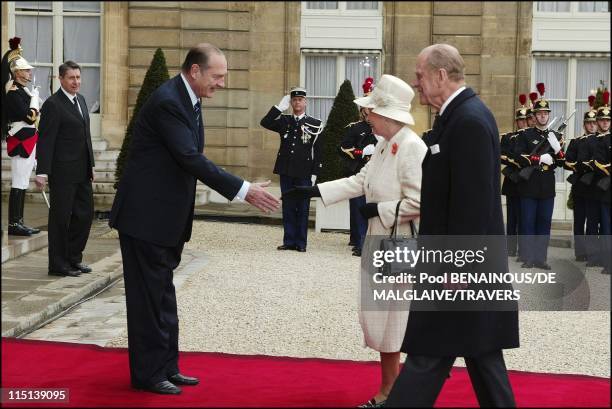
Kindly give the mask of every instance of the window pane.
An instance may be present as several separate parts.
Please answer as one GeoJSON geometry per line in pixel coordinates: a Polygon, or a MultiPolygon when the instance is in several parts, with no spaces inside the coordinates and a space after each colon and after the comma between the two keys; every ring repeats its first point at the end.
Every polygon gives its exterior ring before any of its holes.
{"type": "Polygon", "coordinates": [[[84,1],[86,2],[63,2],[63,10],[67,12],[100,12],[100,2],[84,1]]]}
{"type": "Polygon", "coordinates": [[[545,84],[545,99],[567,99],[567,79],[568,61],[560,59],[540,59],[536,61],[535,83],[541,82],[545,84]]]}
{"type": "Polygon", "coordinates": [[[80,17],[66,17],[63,19],[64,23],[64,60],[73,60],[78,63],[100,63],[100,17],[80,17]]]}
{"type": "Polygon", "coordinates": [[[21,38],[21,45],[23,49],[23,55],[32,65],[37,62],[52,63],[52,16],[33,16],[15,15],[15,35],[21,38]]]}
{"type": "Polygon", "coordinates": [[[306,2],[306,5],[307,9],[337,9],[338,7],[338,2],[336,1],[317,1],[313,2],[306,2]]]}
{"type": "Polygon", "coordinates": [[[85,97],[87,108],[90,113],[99,113],[100,105],[100,68],[84,67],[81,71],[81,84],[80,93],[85,97]]]}
{"type": "Polygon", "coordinates": [[[579,1],[579,12],[608,12],[609,10],[607,1],[579,1]]]}
{"type": "Polygon", "coordinates": [[[345,60],[345,78],[351,81],[352,88],[355,95],[357,97],[363,96],[363,90],[362,85],[366,77],[372,77],[376,81],[378,78],[378,55],[362,55],[360,56],[347,56],[345,60]]]}
{"type": "Polygon", "coordinates": [[[539,1],[537,5],[537,10],[543,12],[570,12],[570,1],[539,1]]]}
{"type": "Polygon", "coordinates": [[[346,9],[363,10],[374,10],[378,9],[378,2],[376,1],[349,1],[348,0],[346,9]]]}
{"type": "Polygon", "coordinates": [[[309,96],[318,97],[329,97],[327,98],[309,98],[308,109],[309,114],[326,122],[326,120],[336,94],[337,87],[336,80],[336,56],[306,56],[305,61],[305,86],[309,96]]]}
{"type": "Polygon", "coordinates": [[[20,10],[27,10],[52,11],[52,2],[42,2],[22,1],[15,1],[15,10],[19,11],[20,10]]]}
{"type": "Polygon", "coordinates": [[[610,60],[597,60],[579,59],[577,62],[577,79],[576,98],[586,100],[590,94],[590,91],[600,86],[602,81],[607,87],[610,83],[610,60]]]}
{"type": "Polygon", "coordinates": [[[36,67],[33,71],[32,84],[39,87],[39,95],[43,102],[53,93],[52,86],[52,67],[36,67]]]}

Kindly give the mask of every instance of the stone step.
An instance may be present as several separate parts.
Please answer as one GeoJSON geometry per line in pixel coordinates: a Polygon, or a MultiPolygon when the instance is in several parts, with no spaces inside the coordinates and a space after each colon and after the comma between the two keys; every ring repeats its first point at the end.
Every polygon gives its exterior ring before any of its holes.
{"type": "Polygon", "coordinates": [[[551,229],[554,230],[572,231],[573,229],[573,223],[572,221],[558,220],[553,220],[551,225],[551,229]]]}
{"type": "Polygon", "coordinates": [[[47,246],[48,244],[48,233],[45,231],[41,231],[40,233],[30,236],[23,237],[19,236],[5,235],[2,242],[2,263],[16,258],[47,246]]]}

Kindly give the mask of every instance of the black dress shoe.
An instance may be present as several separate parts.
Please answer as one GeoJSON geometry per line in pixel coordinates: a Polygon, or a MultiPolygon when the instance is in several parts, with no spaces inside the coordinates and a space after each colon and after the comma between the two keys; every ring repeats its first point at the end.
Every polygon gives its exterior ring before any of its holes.
{"type": "Polygon", "coordinates": [[[518,258],[517,256],[516,262],[523,262],[522,258],[519,256],[518,258]]]}
{"type": "Polygon", "coordinates": [[[9,224],[8,229],[8,233],[9,235],[20,236],[31,236],[32,232],[24,226],[18,223],[12,223],[14,224],[9,224]]]}
{"type": "Polygon", "coordinates": [[[586,267],[597,267],[602,265],[598,262],[593,261],[589,261],[588,263],[587,261],[586,267]]]}
{"type": "Polygon", "coordinates": [[[50,275],[57,276],[65,276],[76,277],[80,276],[80,272],[79,270],[65,269],[63,270],[51,270],[47,273],[50,275]]]}
{"type": "Polygon", "coordinates": [[[576,256],[575,260],[579,262],[583,262],[588,260],[587,259],[586,255],[582,255],[580,256],[576,256]]]}
{"type": "Polygon", "coordinates": [[[76,264],[71,264],[71,267],[81,272],[82,273],[89,273],[93,270],[90,267],[82,263],[74,263],[76,264]]]}
{"type": "Polygon", "coordinates": [[[534,267],[540,269],[547,270],[551,270],[551,266],[544,262],[545,263],[534,263],[534,267]]]}
{"type": "Polygon", "coordinates": [[[177,395],[181,393],[181,389],[176,386],[172,383],[167,380],[159,382],[154,385],[150,386],[138,386],[134,385],[135,388],[159,394],[164,394],[177,395]]]}
{"type": "Polygon", "coordinates": [[[514,251],[509,251],[508,253],[508,257],[516,257],[516,252],[514,251]]]}
{"type": "Polygon", "coordinates": [[[352,255],[354,256],[361,257],[362,251],[361,249],[355,249],[354,251],[353,249],[352,255]]]}
{"type": "Polygon", "coordinates": [[[296,248],[295,246],[289,245],[282,245],[277,247],[277,250],[295,250],[296,248]]]}
{"type": "Polygon", "coordinates": [[[169,377],[169,381],[177,385],[195,385],[199,384],[199,379],[194,377],[185,376],[179,373],[169,377]]]}
{"type": "Polygon", "coordinates": [[[295,249],[299,252],[306,252],[306,248],[304,247],[298,247],[295,249]]]}
{"type": "Polygon", "coordinates": [[[608,269],[604,268],[605,269],[602,269],[600,273],[606,275],[610,275],[610,271],[608,269]]]}
{"type": "Polygon", "coordinates": [[[521,266],[521,268],[533,268],[534,266],[534,264],[526,262],[524,262],[521,266]]]}

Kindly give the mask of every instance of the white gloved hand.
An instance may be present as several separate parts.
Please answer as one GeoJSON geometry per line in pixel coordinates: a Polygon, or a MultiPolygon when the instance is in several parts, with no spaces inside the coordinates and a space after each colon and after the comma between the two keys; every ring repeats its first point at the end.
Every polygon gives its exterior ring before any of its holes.
{"type": "Polygon", "coordinates": [[[539,163],[541,164],[552,165],[554,161],[551,155],[547,153],[540,156],[540,158],[539,163]]]}
{"type": "Polygon", "coordinates": [[[375,151],[375,145],[373,144],[369,144],[363,149],[362,153],[362,157],[368,156],[373,154],[375,151]]]}
{"type": "Polygon", "coordinates": [[[555,154],[557,154],[561,149],[560,143],[559,142],[556,137],[556,136],[553,132],[549,132],[548,137],[548,139],[547,137],[549,143],[554,150],[555,154]]]}
{"type": "Polygon", "coordinates": [[[317,176],[315,175],[311,175],[311,178],[312,186],[314,186],[316,182],[317,176]]]}
{"type": "Polygon", "coordinates": [[[34,86],[31,92],[32,95],[37,97],[40,98],[39,93],[39,91],[40,87],[38,86],[35,87],[34,86]]]}
{"type": "Polygon", "coordinates": [[[41,101],[40,96],[39,98],[38,93],[31,95],[30,105],[29,103],[29,108],[32,108],[36,110],[36,111],[40,111],[41,101]]]}
{"type": "Polygon", "coordinates": [[[277,106],[280,111],[284,111],[288,109],[290,105],[290,97],[289,95],[285,95],[277,105],[277,106]]]}

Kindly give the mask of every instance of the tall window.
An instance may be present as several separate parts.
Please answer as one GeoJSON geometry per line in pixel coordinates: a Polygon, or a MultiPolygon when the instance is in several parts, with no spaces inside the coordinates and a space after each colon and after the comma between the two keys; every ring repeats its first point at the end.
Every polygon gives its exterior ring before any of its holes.
{"type": "Polygon", "coordinates": [[[350,80],[355,96],[360,97],[363,93],[361,86],[367,76],[378,78],[380,58],[379,54],[369,54],[304,55],[304,83],[309,95],[307,111],[310,115],[320,119],[326,121],[340,86],[345,79],[350,80]]]}
{"type": "MultiPolygon", "coordinates": [[[[535,89],[535,83],[542,82],[546,85],[545,98],[549,100],[551,107],[551,118],[563,116],[568,117],[575,108],[576,114],[568,123],[565,133],[566,144],[569,139],[582,134],[582,121],[584,113],[588,108],[588,98],[590,91],[597,88],[602,81],[609,88],[610,80],[610,59],[604,59],[569,57],[557,57],[551,58],[537,57],[534,62],[534,71],[532,89],[535,89]]],[[[558,183],[564,182],[564,174],[562,169],[558,168],[556,173],[558,183]]]]}
{"type": "Polygon", "coordinates": [[[536,12],[561,13],[605,12],[609,12],[609,5],[607,1],[580,1],[576,2],[564,1],[537,1],[536,12]]]}
{"type": "Polygon", "coordinates": [[[85,97],[89,111],[93,113],[100,113],[101,21],[101,2],[46,2],[17,1],[9,3],[9,13],[13,18],[9,19],[9,36],[20,36],[25,57],[35,69],[33,73],[36,85],[40,86],[40,94],[43,101],[59,88],[58,66],[66,60],[73,60],[82,67],[81,72],[82,81],[80,93],[85,97]]]}

